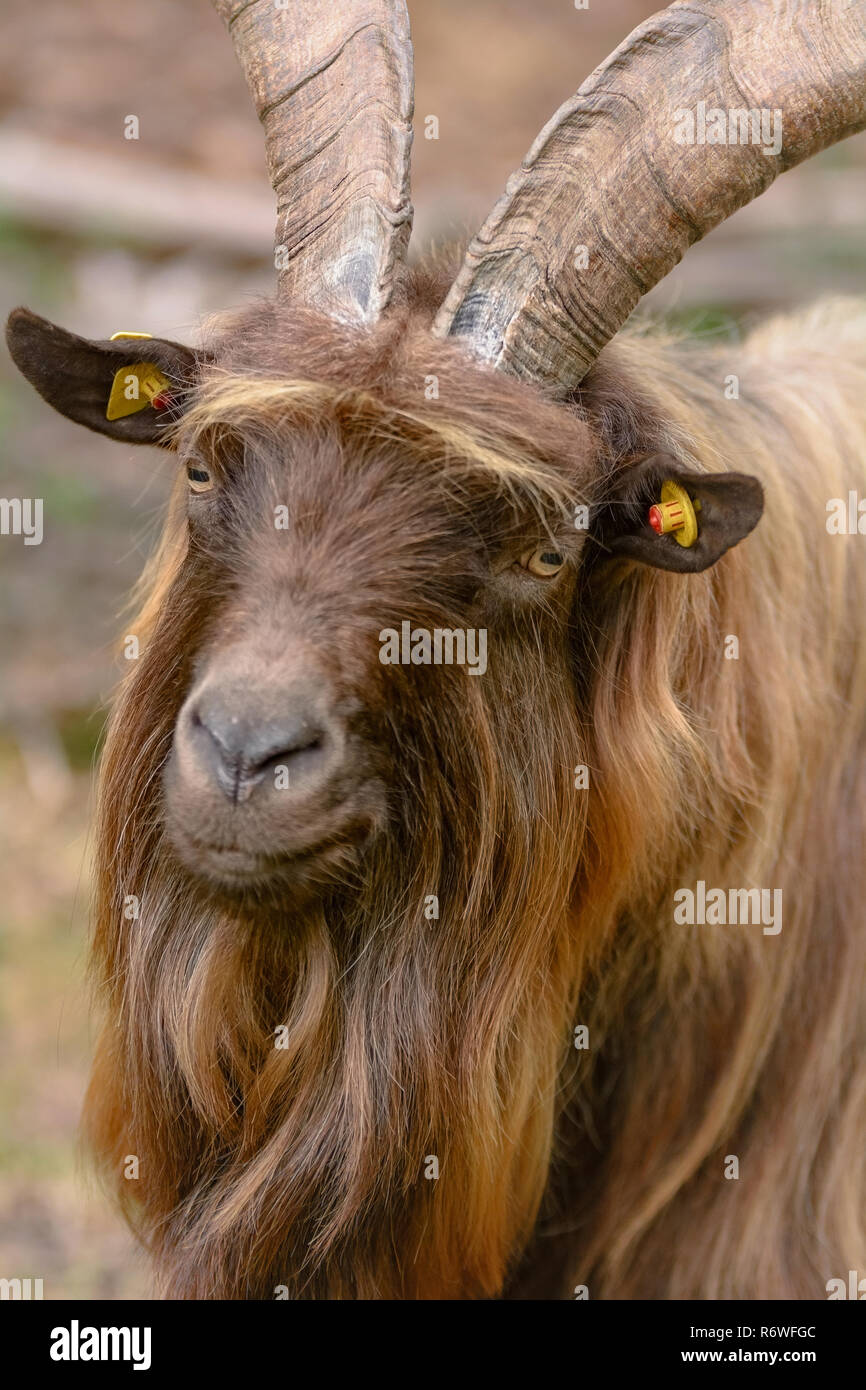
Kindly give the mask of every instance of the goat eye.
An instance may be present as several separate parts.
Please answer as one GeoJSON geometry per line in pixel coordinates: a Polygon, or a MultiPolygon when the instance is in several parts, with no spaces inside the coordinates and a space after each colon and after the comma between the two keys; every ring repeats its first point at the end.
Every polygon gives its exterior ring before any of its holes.
{"type": "Polygon", "coordinates": [[[551,578],[561,570],[565,563],[564,558],[561,554],[545,546],[541,546],[525,553],[520,560],[520,565],[536,577],[545,578],[551,578]]]}
{"type": "Polygon", "coordinates": [[[212,488],[213,482],[210,472],[199,464],[187,464],[187,476],[191,490],[198,493],[205,492],[212,488]]]}

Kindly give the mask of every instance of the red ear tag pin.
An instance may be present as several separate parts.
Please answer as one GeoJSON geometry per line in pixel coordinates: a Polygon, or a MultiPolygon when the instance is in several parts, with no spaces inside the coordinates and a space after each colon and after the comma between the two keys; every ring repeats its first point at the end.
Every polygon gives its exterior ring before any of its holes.
{"type": "Polygon", "coordinates": [[[695,505],[683,487],[671,480],[667,480],[661,485],[661,501],[649,507],[647,519],[650,526],[658,535],[673,534],[675,540],[683,547],[691,547],[698,538],[698,526],[695,505]]]}

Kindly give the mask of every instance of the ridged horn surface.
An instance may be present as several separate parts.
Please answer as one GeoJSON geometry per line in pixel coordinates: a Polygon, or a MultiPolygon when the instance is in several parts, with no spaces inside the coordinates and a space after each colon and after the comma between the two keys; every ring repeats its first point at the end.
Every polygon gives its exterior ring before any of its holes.
{"type": "Polygon", "coordinates": [[[579,383],[606,342],[617,332],[645,293],[670,272],[691,244],[765,190],[777,175],[866,125],[866,0],[681,0],[647,20],[597,69],[546,126],[468,250],[463,266],[434,323],[434,334],[461,338],[480,360],[564,393],[579,383]]]}
{"type": "Polygon", "coordinates": [[[275,254],[280,294],[318,307],[338,318],[368,324],[374,322],[389,302],[396,270],[406,253],[412,220],[409,181],[413,104],[413,62],[407,10],[402,0],[288,0],[284,8],[274,0],[212,0],[217,11],[227,25],[265,132],[269,176],[277,198],[275,254]]]}

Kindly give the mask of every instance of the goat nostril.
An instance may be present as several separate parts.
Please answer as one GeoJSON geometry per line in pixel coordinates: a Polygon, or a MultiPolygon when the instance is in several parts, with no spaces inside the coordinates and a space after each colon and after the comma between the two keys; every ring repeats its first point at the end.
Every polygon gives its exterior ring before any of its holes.
{"type": "Polygon", "coordinates": [[[295,786],[299,772],[307,776],[321,770],[320,754],[326,744],[320,732],[308,734],[301,734],[290,740],[283,740],[284,746],[276,746],[276,740],[257,744],[254,739],[238,761],[232,762],[223,758],[223,766],[232,785],[231,795],[235,804],[248,799],[256,788],[263,783],[271,770],[276,784],[284,790],[286,784],[279,781],[280,775],[289,777],[289,786],[295,786]]]}
{"type": "Polygon", "coordinates": [[[320,749],[323,745],[323,740],[321,734],[315,733],[306,738],[301,737],[298,741],[285,750],[290,756],[297,753],[313,751],[320,749]]]}
{"type": "Polygon", "coordinates": [[[234,803],[247,800],[272,770],[276,776],[283,767],[297,792],[305,783],[308,788],[325,774],[331,761],[328,755],[332,740],[327,728],[309,707],[294,705],[283,697],[278,709],[276,700],[268,701],[269,707],[257,707],[258,700],[250,701],[249,693],[234,690],[229,698],[222,692],[210,692],[189,708],[187,727],[201,771],[208,770],[210,776],[234,803]]]}

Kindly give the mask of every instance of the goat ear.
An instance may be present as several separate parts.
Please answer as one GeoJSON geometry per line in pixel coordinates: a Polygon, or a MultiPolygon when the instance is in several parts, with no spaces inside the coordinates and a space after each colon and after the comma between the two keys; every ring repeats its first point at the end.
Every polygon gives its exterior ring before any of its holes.
{"type": "Polygon", "coordinates": [[[130,443],[166,444],[170,437],[168,427],[178,416],[183,393],[194,383],[197,355],[184,345],[144,335],[116,336],[112,339],[92,341],[74,335],[21,307],[10,313],[6,329],[7,345],[17,367],[47,402],[67,418],[114,439],[130,443]]]}
{"type": "Polygon", "coordinates": [[[763,513],[763,488],[757,479],[747,474],[731,473],[704,475],[684,471],[678,461],[661,453],[640,460],[624,477],[619,494],[600,508],[595,534],[603,553],[675,572],[694,573],[706,570],[753,530],[763,513]],[[655,511],[656,505],[664,501],[665,497],[680,498],[686,515],[682,526],[678,510],[671,515],[677,530],[659,533],[650,522],[650,508],[656,525],[667,524],[668,517],[655,511]]]}

